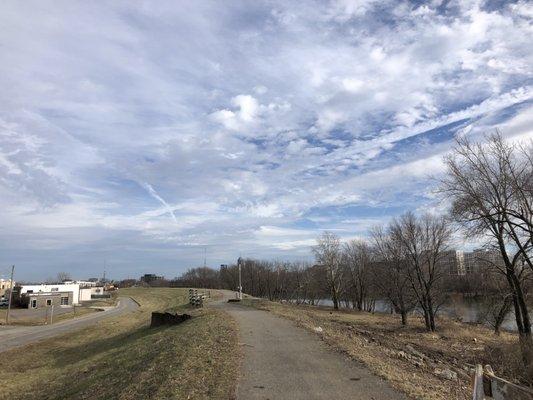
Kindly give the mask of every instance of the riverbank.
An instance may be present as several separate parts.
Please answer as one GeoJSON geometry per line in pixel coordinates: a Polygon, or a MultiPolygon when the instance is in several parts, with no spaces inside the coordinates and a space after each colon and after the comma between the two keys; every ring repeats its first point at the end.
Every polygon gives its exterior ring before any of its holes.
{"type": "Polygon", "coordinates": [[[517,382],[520,365],[516,334],[505,332],[498,336],[494,335],[491,330],[482,326],[466,324],[444,319],[438,320],[438,333],[429,333],[424,331],[422,319],[415,317],[410,318],[408,327],[402,326],[397,316],[381,314],[374,314],[344,310],[335,311],[327,307],[323,307],[282,304],[261,300],[244,300],[243,303],[292,320],[298,325],[316,333],[327,343],[334,348],[365,364],[372,372],[386,379],[395,387],[414,399],[471,399],[471,378],[475,364],[490,364],[498,375],[517,382]]]}

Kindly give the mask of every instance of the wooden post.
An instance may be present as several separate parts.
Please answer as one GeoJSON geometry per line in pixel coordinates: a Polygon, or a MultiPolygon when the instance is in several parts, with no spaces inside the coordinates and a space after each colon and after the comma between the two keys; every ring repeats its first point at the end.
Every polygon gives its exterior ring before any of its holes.
{"type": "Polygon", "coordinates": [[[483,384],[483,368],[480,364],[476,365],[476,366],[474,378],[473,393],[473,400],[484,400],[485,398],[483,384]]]}
{"type": "Polygon", "coordinates": [[[476,365],[473,388],[473,400],[483,400],[487,399],[502,400],[533,400],[533,390],[528,387],[518,385],[501,378],[494,375],[492,368],[488,365],[485,366],[485,370],[481,365],[476,365]]]}

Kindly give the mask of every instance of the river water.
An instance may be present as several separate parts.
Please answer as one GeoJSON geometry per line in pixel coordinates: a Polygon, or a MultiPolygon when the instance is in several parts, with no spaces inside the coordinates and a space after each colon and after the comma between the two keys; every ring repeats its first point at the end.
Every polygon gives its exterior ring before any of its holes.
{"type": "MultiPolygon", "coordinates": [[[[444,316],[458,320],[465,323],[478,323],[482,317],[482,308],[479,301],[472,299],[453,299],[441,306],[437,315],[444,316]]],[[[513,311],[507,314],[507,315],[501,328],[502,330],[515,331],[517,330],[516,321],[515,322],[513,311]]],[[[376,300],[375,305],[375,312],[380,313],[391,313],[391,304],[386,300],[376,300]]],[[[333,307],[333,301],[329,299],[321,299],[317,305],[333,307]]],[[[341,308],[345,308],[344,301],[340,306],[341,308]]],[[[414,313],[420,312],[420,310],[415,310],[414,313]]]]}

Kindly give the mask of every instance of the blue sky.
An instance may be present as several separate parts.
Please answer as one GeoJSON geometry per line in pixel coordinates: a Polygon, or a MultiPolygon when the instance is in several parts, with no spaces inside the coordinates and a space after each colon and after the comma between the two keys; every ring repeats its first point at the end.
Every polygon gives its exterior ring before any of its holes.
{"type": "Polygon", "coordinates": [[[424,2],[383,0],[206,2],[144,1],[83,2],[71,1],[12,1],[0,4],[0,226],[0,275],[6,275],[9,265],[16,264],[19,279],[39,280],[65,270],[79,278],[101,275],[106,262],[109,277],[122,278],[153,271],[172,278],[189,267],[203,264],[204,247],[211,267],[234,261],[239,256],[284,259],[311,259],[310,247],[322,230],[332,230],[345,239],[364,236],[371,226],[384,223],[406,210],[445,212],[447,202],[435,195],[433,179],[443,172],[442,156],[452,148],[454,135],[478,136],[498,128],[511,140],[533,138],[532,74],[533,8],[530,2],[436,1],[424,2]]]}

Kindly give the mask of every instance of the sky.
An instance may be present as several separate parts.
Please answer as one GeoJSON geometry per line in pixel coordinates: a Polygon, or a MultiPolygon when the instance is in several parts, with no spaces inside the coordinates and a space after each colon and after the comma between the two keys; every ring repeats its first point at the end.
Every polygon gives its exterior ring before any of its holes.
{"type": "Polygon", "coordinates": [[[170,278],[205,262],[211,267],[233,262],[240,256],[267,259],[312,260],[310,248],[323,230],[333,231],[345,240],[365,236],[369,229],[407,211],[444,213],[448,204],[435,193],[435,181],[444,171],[442,157],[452,148],[455,135],[481,136],[498,128],[507,139],[533,139],[533,21],[533,4],[525,1],[400,1],[396,0],[280,1],[4,1],[0,3],[0,277],[5,277],[14,263],[18,280],[43,280],[65,270],[78,279],[101,276],[105,268],[108,277],[118,279],[154,272],[170,278]]]}

